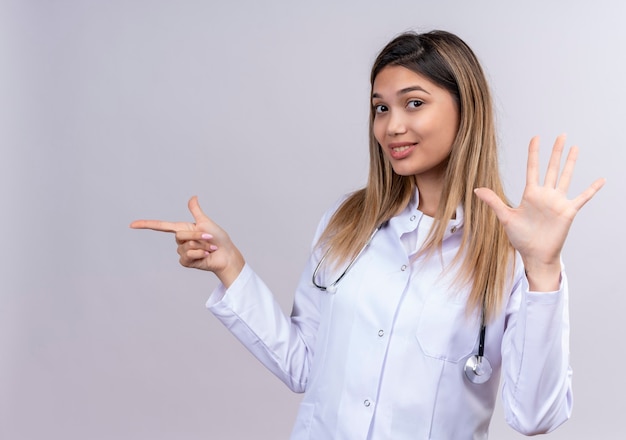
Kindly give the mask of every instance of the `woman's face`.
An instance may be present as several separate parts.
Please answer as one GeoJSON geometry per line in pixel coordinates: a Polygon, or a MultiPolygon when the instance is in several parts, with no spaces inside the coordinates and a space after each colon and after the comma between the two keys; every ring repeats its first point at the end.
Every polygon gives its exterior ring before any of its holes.
{"type": "Polygon", "coordinates": [[[434,83],[425,77],[401,66],[390,65],[383,68],[376,77],[373,86],[372,103],[374,111],[373,133],[376,139],[397,174],[404,176],[415,176],[419,188],[421,181],[433,179],[440,181],[445,170],[450,152],[459,127],[459,110],[457,102],[450,92],[434,83]]]}

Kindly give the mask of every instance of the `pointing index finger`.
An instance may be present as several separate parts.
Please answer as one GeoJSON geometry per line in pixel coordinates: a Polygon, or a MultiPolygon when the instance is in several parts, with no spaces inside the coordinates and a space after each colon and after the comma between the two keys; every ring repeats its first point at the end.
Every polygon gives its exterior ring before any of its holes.
{"type": "Polygon", "coordinates": [[[148,229],[163,232],[167,232],[174,233],[181,230],[189,230],[185,223],[179,222],[171,222],[156,220],[136,220],[131,223],[130,227],[134,229],[148,229]]]}

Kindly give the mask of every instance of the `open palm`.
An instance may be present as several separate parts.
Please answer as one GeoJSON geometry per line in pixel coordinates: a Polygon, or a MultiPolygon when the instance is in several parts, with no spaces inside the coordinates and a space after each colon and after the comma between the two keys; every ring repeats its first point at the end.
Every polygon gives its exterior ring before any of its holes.
{"type": "Polygon", "coordinates": [[[561,174],[560,165],[565,143],[565,136],[561,135],[556,139],[552,152],[543,184],[540,183],[539,168],[539,139],[535,136],[529,144],[526,184],[520,204],[517,208],[508,207],[491,189],[481,188],[475,190],[476,195],[492,208],[501,222],[512,245],[520,254],[527,269],[543,266],[560,265],[560,254],[572,223],[577,213],[600,189],[605,183],[605,179],[598,179],[576,197],[570,200],[566,197],[573,173],[578,153],[577,147],[571,147],[561,174]]]}

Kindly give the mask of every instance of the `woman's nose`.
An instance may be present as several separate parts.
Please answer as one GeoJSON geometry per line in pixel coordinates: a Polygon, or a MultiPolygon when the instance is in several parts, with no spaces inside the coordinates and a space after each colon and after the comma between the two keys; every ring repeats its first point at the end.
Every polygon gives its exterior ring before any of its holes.
{"type": "Polygon", "coordinates": [[[406,126],[406,122],[401,112],[391,112],[388,121],[387,132],[389,136],[393,136],[405,133],[407,130],[406,126]]]}

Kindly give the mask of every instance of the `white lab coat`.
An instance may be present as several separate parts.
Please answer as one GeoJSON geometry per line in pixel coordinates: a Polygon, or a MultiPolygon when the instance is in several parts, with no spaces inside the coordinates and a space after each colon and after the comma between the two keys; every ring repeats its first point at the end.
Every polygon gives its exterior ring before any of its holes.
{"type": "MultiPolygon", "coordinates": [[[[477,352],[480,315],[468,317],[464,311],[468,289],[448,289],[453,273],[443,272],[457,252],[463,228],[463,211],[459,208],[455,219],[450,222],[443,244],[443,252],[428,259],[414,257],[434,220],[417,211],[417,194],[409,206],[379,231],[369,246],[339,284],[336,294],[323,293],[312,285],[311,276],[321,256],[319,251],[314,251],[302,275],[296,293],[291,317],[286,317],[265,284],[247,264],[228,290],[219,285],[207,302],[207,306],[260,361],[295,392],[305,392],[291,437],[298,440],[389,439],[486,439],[501,376],[506,420],[516,430],[528,434],[550,431],[568,419],[572,406],[567,295],[567,281],[563,272],[559,292],[530,293],[521,262],[518,257],[503,313],[487,326],[485,353],[493,368],[493,377],[486,384],[472,384],[466,378],[463,370],[466,359],[477,352]]],[[[318,279],[327,285],[335,280],[337,274],[322,273],[318,279]]],[[[316,235],[316,241],[330,216],[332,209],[321,222],[316,235]]]]}

